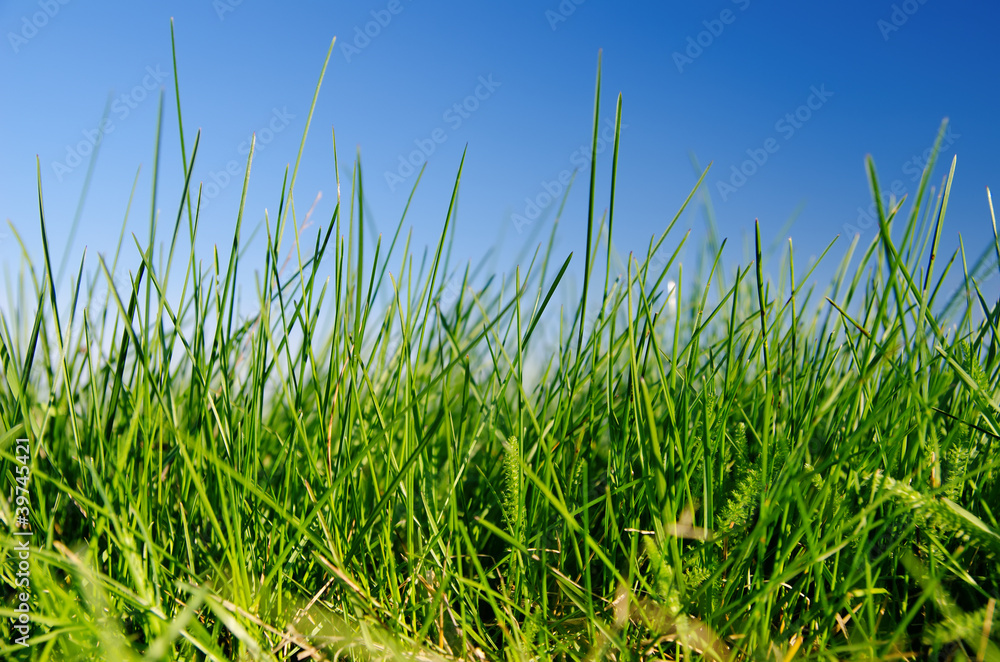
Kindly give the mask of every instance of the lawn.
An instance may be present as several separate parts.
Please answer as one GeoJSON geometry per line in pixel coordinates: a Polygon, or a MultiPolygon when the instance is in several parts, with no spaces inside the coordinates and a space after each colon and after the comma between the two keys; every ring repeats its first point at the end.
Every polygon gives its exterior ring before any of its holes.
{"type": "MultiPolygon", "coordinates": [[[[452,252],[464,157],[457,167],[436,246],[413,246],[404,212],[393,234],[370,239],[359,159],[330,219],[309,219],[294,202],[298,160],[281,183],[252,180],[252,149],[243,186],[273,186],[278,207],[263,229],[266,251],[248,250],[241,202],[230,243],[196,256],[202,188],[191,176],[201,140],[165,113],[163,97],[156,149],[183,149],[184,173],[152,172],[153,182],[184,175],[180,199],[155,201],[145,241],[122,235],[116,254],[54,264],[39,168],[39,226],[14,233],[40,232],[44,254],[25,257],[0,314],[0,441],[3,658],[48,660],[499,659],[730,660],[871,659],[1000,660],[1000,524],[999,306],[985,298],[979,283],[995,274],[1000,241],[974,253],[939,254],[955,163],[941,182],[931,180],[945,124],[914,196],[884,206],[874,161],[866,163],[879,226],[863,237],[839,237],[820,258],[840,264],[822,292],[791,243],[762,241],[757,227],[749,265],[724,264],[724,241],[709,229],[696,266],[683,270],[678,257],[689,236],[675,227],[684,212],[706,202],[704,172],[672,220],[640,254],[616,251],[614,203],[622,113],[618,100],[609,200],[597,200],[596,166],[577,179],[590,191],[585,254],[555,255],[555,224],[533,254],[510,273],[484,274],[452,252]],[[116,282],[111,275],[123,254],[142,260],[138,269],[116,282]]],[[[595,102],[592,164],[597,160],[599,103],[595,102]]]]}

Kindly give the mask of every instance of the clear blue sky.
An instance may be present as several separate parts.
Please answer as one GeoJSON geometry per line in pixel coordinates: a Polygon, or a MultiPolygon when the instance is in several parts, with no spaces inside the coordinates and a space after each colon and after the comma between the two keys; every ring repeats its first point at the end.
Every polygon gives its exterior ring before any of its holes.
{"type": "MultiPolygon", "coordinates": [[[[946,115],[953,126],[943,160],[960,155],[944,242],[954,248],[959,231],[976,254],[992,237],[984,187],[1000,187],[996,32],[1000,5],[929,0],[816,3],[721,0],[700,3],[581,0],[494,3],[416,0],[369,0],[353,3],[213,1],[161,3],[16,0],[0,3],[0,90],[0,209],[39,255],[35,154],[39,155],[54,260],[61,255],[85,175],[88,151],[110,93],[114,98],[91,189],[72,251],[108,252],[114,244],[137,167],[142,169],[128,230],[146,239],[158,90],[167,89],[159,207],[165,228],[173,221],[182,179],[171,66],[169,19],[175,20],[184,123],[189,151],[197,128],[204,132],[194,177],[216,194],[205,206],[201,241],[226,247],[231,240],[248,138],[256,130],[259,142],[248,199],[248,227],[277,210],[284,166],[294,161],[311,97],[330,39],[337,36],[296,187],[300,214],[323,192],[314,219],[326,224],[336,199],[330,128],[336,128],[342,170],[361,148],[370,212],[382,233],[392,231],[414,179],[400,162],[421,146],[432,153],[409,219],[418,247],[436,240],[462,150],[469,145],[462,185],[456,256],[474,260],[502,238],[504,250],[494,269],[506,271],[531,232],[517,233],[517,215],[527,217],[529,199],[545,201],[546,186],[556,191],[560,174],[583,163],[577,150],[590,140],[597,51],[603,49],[602,117],[612,120],[617,92],[623,93],[624,119],[614,240],[620,252],[644,252],[650,236],[662,230],[696,180],[689,155],[715,165],[707,178],[730,265],[745,263],[742,245],[759,216],[764,237],[774,240],[792,211],[806,204],[791,233],[803,265],[871,203],[863,167],[864,154],[873,153],[884,184],[913,193],[919,160],[946,115]],[[743,181],[732,171],[753,156],[768,159],[743,181]],[[237,181],[226,184],[225,168],[233,162],[237,181]]],[[[582,249],[586,225],[586,169],[582,170],[561,226],[558,253],[582,249]]],[[[600,210],[608,206],[609,149],[600,156],[600,210]]],[[[0,258],[12,267],[18,252],[9,235],[0,245],[0,258]]],[[[680,229],[705,227],[702,214],[684,216],[680,229]]]]}

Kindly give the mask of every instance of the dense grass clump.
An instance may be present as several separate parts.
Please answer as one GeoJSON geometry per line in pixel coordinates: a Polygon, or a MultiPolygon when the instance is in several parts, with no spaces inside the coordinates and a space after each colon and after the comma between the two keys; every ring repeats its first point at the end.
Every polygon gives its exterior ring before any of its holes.
{"type": "Polygon", "coordinates": [[[430,658],[497,659],[998,659],[1000,453],[998,309],[984,298],[976,282],[1000,242],[968,269],[961,250],[942,267],[938,250],[955,163],[938,192],[929,183],[943,129],[914,199],[883,206],[874,164],[867,162],[880,228],[866,248],[855,237],[825,294],[806,287],[812,271],[796,269],[791,243],[768,262],[757,232],[753,264],[730,271],[721,264],[722,244],[710,232],[708,262],[691,277],[676,261],[684,240],[670,233],[705,177],[644,255],[619,256],[613,248],[617,131],[609,206],[600,216],[592,170],[586,255],[557,259],[550,238],[522,268],[490,278],[450,263],[461,163],[437,246],[420,254],[401,233],[405,212],[390,240],[367,241],[362,171],[358,162],[331,219],[308,236],[293,204],[297,165],[281,187],[277,216],[267,220],[264,255],[243,252],[241,203],[232,243],[205,259],[177,248],[197,238],[201,192],[190,179],[199,140],[185,153],[184,189],[165,240],[151,218],[149,244],[135,246],[140,268],[116,285],[106,260],[76,266],[68,300],[56,286],[40,194],[43,258],[30,260],[0,319],[0,471],[11,479],[0,500],[4,636],[0,656],[53,660],[430,658]],[[16,645],[16,498],[17,437],[30,440],[31,648],[16,645]],[[238,304],[237,281],[248,267],[259,272],[252,305],[238,304]],[[948,302],[942,285],[958,259],[960,287],[948,302]],[[571,298],[564,281],[580,273],[583,292],[571,298]]]}

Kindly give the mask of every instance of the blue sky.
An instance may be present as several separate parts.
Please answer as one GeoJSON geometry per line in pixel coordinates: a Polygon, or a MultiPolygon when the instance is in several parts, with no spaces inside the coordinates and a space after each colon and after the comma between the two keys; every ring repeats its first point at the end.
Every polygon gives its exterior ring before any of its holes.
{"type": "MultiPolygon", "coordinates": [[[[4,90],[0,128],[0,208],[4,223],[0,257],[12,269],[19,251],[5,227],[8,219],[19,229],[34,257],[40,256],[35,159],[38,154],[54,261],[62,255],[87,169],[90,143],[103,134],[93,182],[71,250],[74,273],[84,245],[92,255],[113,250],[137,169],[141,169],[127,229],[144,241],[148,235],[154,136],[159,89],[167,90],[158,203],[162,229],[172,224],[182,181],[168,19],[175,18],[182,109],[188,152],[199,127],[202,137],[194,178],[206,185],[201,243],[228,246],[236,217],[248,138],[256,131],[258,142],[247,203],[247,228],[276,213],[285,165],[294,162],[317,78],[332,37],[337,37],[302,162],[295,198],[301,215],[321,192],[313,220],[326,225],[336,201],[331,129],[335,129],[344,172],[360,147],[371,217],[383,234],[393,231],[414,180],[405,161],[429,162],[408,219],[417,247],[436,241],[463,149],[468,145],[458,217],[456,256],[476,262],[490,245],[503,247],[489,268],[507,272],[536,229],[547,233],[556,204],[544,204],[570,171],[583,164],[558,233],[557,253],[581,252],[586,234],[586,159],[580,149],[590,141],[597,53],[603,48],[602,121],[613,121],[616,95],[622,92],[625,128],[622,132],[614,241],[619,253],[644,252],[651,235],[661,232],[697,179],[689,155],[714,166],[706,179],[730,266],[747,261],[742,247],[758,217],[764,239],[776,239],[792,211],[804,206],[791,232],[800,266],[841,233],[834,256],[840,257],[863,209],[872,204],[862,161],[871,152],[886,187],[913,194],[922,159],[944,117],[952,122],[936,184],[954,153],[959,159],[943,242],[953,250],[959,231],[975,255],[993,238],[984,187],[1000,185],[995,35],[1000,7],[990,3],[909,0],[905,2],[765,3],[761,0],[720,0],[699,3],[580,0],[493,3],[413,0],[378,0],[344,3],[215,0],[155,3],[21,0],[0,3],[0,89],[4,90]],[[102,112],[111,98],[111,112],[102,128],[102,112]]],[[[599,210],[607,207],[611,149],[599,156],[599,210]]],[[[689,227],[698,240],[705,216],[695,211],[683,217],[674,241],[689,227]]],[[[126,265],[135,264],[133,246],[126,242],[126,265]]],[[[684,256],[691,263],[697,240],[684,256]]]]}

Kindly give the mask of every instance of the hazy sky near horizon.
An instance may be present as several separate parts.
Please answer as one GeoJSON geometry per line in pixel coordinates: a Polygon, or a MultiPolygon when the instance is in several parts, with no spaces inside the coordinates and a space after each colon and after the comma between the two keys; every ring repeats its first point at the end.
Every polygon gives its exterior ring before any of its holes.
{"type": "MultiPolygon", "coordinates": [[[[864,155],[873,154],[885,190],[913,196],[926,153],[944,117],[951,121],[934,182],[939,184],[953,155],[959,158],[943,240],[953,250],[961,231],[971,260],[993,239],[984,187],[1000,187],[996,32],[1000,5],[926,0],[807,3],[720,0],[698,3],[579,0],[491,3],[413,0],[283,3],[243,0],[150,3],[17,0],[0,3],[0,85],[4,98],[0,128],[0,257],[13,272],[19,250],[5,223],[13,222],[36,260],[40,257],[35,159],[38,155],[53,261],[63,254],[95,141],[100,140],[99,159],[70,253],[72,274],[86,245],[90,269],[97,254],[113,251],[138,170],[138,182],[126,228],[143,242],[148,238],[157,105],[161,88],[165,101],[157,201],[160,240],[166,239],[175,217],[183,179],[171,56],[170,17],[174,17],[181,102],[188,158],[198,129],[203,131],[193,178],[204,185],[200,243],[230,246],[250,136],[258,140],[248,193],[244,238],[278,208],[284,171],[295,159],[323,59],[336,38],[295,186],[300,217],[321,193],[312,220],[326,226],[336,204],[332,128],[343,174],[360,148],[369,217],[383,235],[393,232],[423,161],[428,164],[407,219],[418,249],[437,240],[463,150],[469,147],[462,179],[454,257],[475,262],[492,246],[502,246],[490,269],[509,272],[518,256],[548,234],[564,183],[579,169],[558,233],[557,254],[582,253],[586,231],[588,166],[598,51],[603,48],[601,135],[610,139],[617,94],[623,94],[623,118],[613,240],[619,253],[645,253],[650,237],[662,231],[698,178],[691,157],[712,168],[705,180],[721,235],[729,238],[725,262],[747,264],[744,246],[758,217],[765,241],[793,236],[800,266],[839,234],[837,259],[857,230],[866,244],[876,231],[864,218],[872,203],[864,168],[864,155]],[[781,228],[798,208],[798,220],[784,236],[781,228]]],[[[705,214],[695,205],[665,244],[670,250],[690,227],[695,241],[684,255],[688,264],[705,226],[705,214]]],[[[598,156],[598,213],[608,208],[611,148],[598,156]]],[[[263,230],[250,242],[250,268],[263,264],[263,230]]],[[[135,264],[135,245],[128,239],[124,267],[135,264]]]]}

